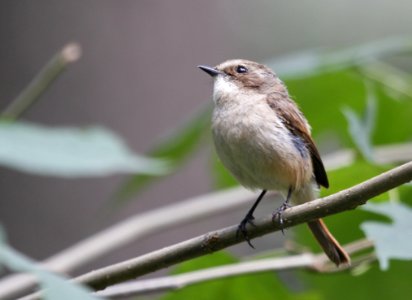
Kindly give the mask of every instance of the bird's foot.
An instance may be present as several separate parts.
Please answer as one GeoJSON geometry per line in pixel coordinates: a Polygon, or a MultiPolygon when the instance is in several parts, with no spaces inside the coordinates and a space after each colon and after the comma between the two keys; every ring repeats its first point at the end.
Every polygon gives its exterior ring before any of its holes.
{"type": "Polygon", "coordinates": [[[284,221],[282,215],[285,210],[291,207],[291,205],[287,202],[289,201],[285,201],[277,210],[273,212],[272,216],[272,220],[274,223],[277,218],[280,225],[282,234],[284,235],[284,227],[283,229],[284,221]]]}
{"type": "Polygon", "coordinates": [[[247,214],[244,218],[240,223],[237,230],[236,237],[238,238],[240,234],[241,234],[246,241],[250,247],[254,249],[254,247],[251,242],[246,228],[247,224],[249,224],[253,226],[255,226],[254,222],[253,224],[254,216],[251,214],[247,214]]]}

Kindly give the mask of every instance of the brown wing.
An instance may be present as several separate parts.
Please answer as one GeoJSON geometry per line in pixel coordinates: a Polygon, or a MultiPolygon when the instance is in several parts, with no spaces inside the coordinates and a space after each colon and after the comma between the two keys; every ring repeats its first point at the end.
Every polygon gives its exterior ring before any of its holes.
{"type": "Polygon", "coordinates": [[[290,100],[287,95],[288,94],[273,94],[268,97],[268,103],[271,108],[274,109],[292,135],[298,137],[304,144],[308,150],[311,158],[315,179],[318,184],[327,188],[330,187],[325,169],[319,153],[313,140],[310,134],[306,119],[299,110],[295,103],[290,100]]]}

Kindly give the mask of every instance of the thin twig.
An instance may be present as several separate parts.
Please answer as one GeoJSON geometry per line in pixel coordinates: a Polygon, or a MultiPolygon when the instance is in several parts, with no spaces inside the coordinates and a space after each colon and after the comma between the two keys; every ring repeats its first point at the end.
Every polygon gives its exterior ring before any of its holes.
{"type": "Polygon", "coordinates": [[[381,61],[377,60],[371,63],[358,66],[356,68],[362,75],[381,84],[386,87],[403,95],[407,97],[412,98],[412,76],[408,73],[394,66],[381,61]]]}
{"type": "Polygon", "coordinates": [[[102,297],[109,297],[112,299],[129,296],[134,296],[170,290],[177,290],[197,283],[247,274],[251,274],[276,270],[282,270],[309,267],[315,262],[316,256],[309,253],[290,256],[280,258],[262,259],[253,261],[227,265],[172,276],[168,276],[152,279],[125,283],[112,286],[102,291],[95,294],[102,297]]]}
{"type": "MultiPolygon", "coordinates": [[[[323,252],[317,256],[317,262],[310,266],[312,270],[316,271],[320,273],[334,273],[346,270],[350,268],[353,268],[357,266],[366,262],[371,262],[371,256],[373,256],[376,261],[376,257],[374,253],[369,253],[365,256],[351,257],[351,265],[345,264],[347,265],[342,265],[337,268],[323,252]]],[[[374,245],[372,241],[367,239],[361,239],[356,241],[355,241],[345,245],[345,249],[348,254],[351,255],[359,252],[363,252],[364,250],[372,248],[374,245]]]]}
{"type": "MultiPolygon", "coordinates": [[[[127,244],[151,234],[180,225],[238,208],[250,202],[255,195],[241,187],[200,196],[144,213],[133,216],[101,232],[82,241],[47,259],[42,263],[47,269],[66,274],[72,272],[76,269],[109,253],[123,247],[127,244]],[[187,211],[192,212],[187,215],[187,211]]],[[[26,274],[14,274],[0,280],[0,299],[14,299],[26,293],[35,287],[36,280],[34,276],[26,274]]],[[[386,163],[412,159],[412,143],[407,144],[379,146],[375,152],[378,161],[382,160],[386,163]]],[[[324,161],[328,169],[337,169],[352,163],[355,158],[353,151],[349,150],[343,150],[325,155],[324,161]]]]}
{"type": "MultiPolygon", "coordinates": [[[[404,143],[400,144],[394,144],[384,145],[377,147],[373,148],[373,161],[379,164],[404,163],[402,162],[412,161],[412,143],[404,143]]],[[[356,152],[351,149],[344,149],[328,154],[324,156],[323,160],[328,171],[335,170],[347,166],[351,164],[355,161],[356,157],[356,152]]]]}
{"type": "MultiPolygon", "coordinates": [[[[103,297],[110,297],[110,299],[120,299],[126,297],[132,297],[165,291],[180,289],[197,283],[236,276],[272,271],[286,270],[302,268],[307,268],[319,272],[328,272],[330,268],[330,263],[324,254],[301,253],[303,254],[282,257],[256,260],[232,264],[195,271],[177,275],[166,276],[158,278],[128,282],[108,287],[107,289],[94,293],[98,296],[103,297]]],[[[352,255],[360,251],[370,249],[373,245],[371,241],[363,239],[345,246],[348,253],[352,255]]],[[[369,260],[369,256],[353,262],[353,266],[359,265],[365,260],[369,260]]],[[[337,272],[346,270],[348,268],[339,268],[333,267],[337,272]]]]}
{"type": "Polygon", "coordinates": [[[69,43],[51,59],[33,79],[30,83],[3,111],[0,116],[9,120],[14,120],[21,116],[24,112],[38,100],[40,96],[66,68],[69,64],[78,60],[81,55],[81,49],[79,44],[75,43],[69,43]]]}

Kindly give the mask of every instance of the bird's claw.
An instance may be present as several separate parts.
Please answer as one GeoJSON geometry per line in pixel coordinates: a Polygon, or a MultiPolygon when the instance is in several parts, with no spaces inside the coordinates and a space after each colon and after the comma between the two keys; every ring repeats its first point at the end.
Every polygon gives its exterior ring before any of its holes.
{"type": "Polygon", "coordinates": [[[240,233],[246,241],[250,247],[254,249],[254,247],[252,244],[247,232],[246,226],[249,224],[253,226],[255,226],[254,222],[253,224],[254,216],[252,215],[247,214],[245,217],[240,223],[238,226],[238,228],[236,234],[236,238],[239,238],[240,233]]]}
{"type": "Polygon", "coordinates": [[[280,225],[282,234],[284,235],[284,230],[283,226],[284,222],[282,215],[285,210],[291,207],[287,201],[286,201],[274,212],[273,212],[272,216],[272,220],[274,223],[277,217],[280,225]]]}

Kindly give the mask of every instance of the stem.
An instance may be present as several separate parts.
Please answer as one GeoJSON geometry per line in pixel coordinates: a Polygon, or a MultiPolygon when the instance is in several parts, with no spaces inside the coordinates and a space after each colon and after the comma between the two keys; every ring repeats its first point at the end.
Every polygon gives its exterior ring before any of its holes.
{"type": "Polygon", "coordinates": [[[381,61],[376,61],[369,64],[361,65],[357,67],[358,72],[372,80],[373,80],[409,98],[412,98],[412,76],[408,73],[392,65],[385,63],[381,61]]]}
{"type": "Polygon", "coordinates": [[[120,297],[143,295],[156,292],[180,289],[197,283],[247,274],[251,274],[277,270],[283,270],[310,267],[316,260],[316,256],[306,252],[305,254],[295,255],[279,258],[261,259],[253,261],[227,265],[176,275],[138,281],[116,285],[96,293],[97,296],[113,299],[120,297]]]}
{"type": "Polygon", "coordinates": [[[50,60],[43,68],[32,80],[29,84],[5,109],[0,115],[0,117],[13,121],[18,118],[33,105],[58,76],[64,71],[69,64],[78,60],[81,55],[81,47],[76,43],[69,43],[50,60]]]}
{"type": "MultiPolygon", "coordinates": [[[[135,281],[120,284],[109,287],[102,291],[96,292],[97,296],[113,299],[117,299],[127,297],[135,297],[141,295],[146,295],[152,293],[171,290],[177,290],[197,283],[248,274],[252,274],[273,271],[307,268],[314,271],[321,272],[328,272],[331,264],[327,257],[323,254],[302,253],[298,255],[293,255],[285,257],[264,259],[237,263],[190,272],[177,275],[166,276],[158,278],[135,281]]],[[[348,253],[353,254],[373,247],[373,243],[363,239],[344,246],[348,253]]],[[[333,266],[335,271],[344,271],[348,268],[337,268],[333,266]]],[[[365,257],[365,259],[360,260],[355,264],[358,265],[370,257],[365,257]]]]}

